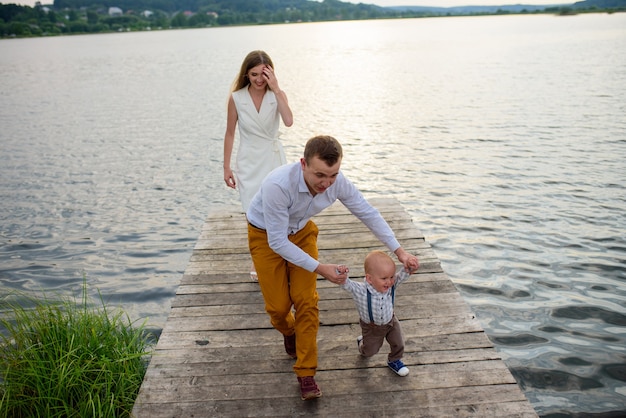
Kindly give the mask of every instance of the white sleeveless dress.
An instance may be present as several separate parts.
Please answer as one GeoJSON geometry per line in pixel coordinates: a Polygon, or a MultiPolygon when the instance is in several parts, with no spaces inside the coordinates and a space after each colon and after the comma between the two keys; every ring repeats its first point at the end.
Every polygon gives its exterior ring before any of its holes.
{"type": "Polygon", "coordinates": [[[253,197],[259,189],[262,181],[268,173],[277,167],[286,163],[286,158],[282,144],[279,139],[279,134],[280,117],[277,100],[273,92],[267,89],[258,113],[246,86],[239,90],[232,93],[238,116],[239,136],[239,145],[236,158],[235,173],[243,211],[246,212],[253,197]]]}

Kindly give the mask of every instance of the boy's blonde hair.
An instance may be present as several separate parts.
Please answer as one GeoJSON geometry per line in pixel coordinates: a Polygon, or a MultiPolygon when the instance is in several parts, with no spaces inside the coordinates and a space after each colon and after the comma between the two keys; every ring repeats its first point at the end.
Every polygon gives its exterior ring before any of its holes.
{"type": "Polygon", "coordinates": [[[395,269],[395,264],[392,258],[388,254],[383,251],[379,250],[373,250],[365,257],[364,264],[364,270],[366,274],[371,274],[375,267],[383,263],[387,262],[392,264],[395,269]]]}

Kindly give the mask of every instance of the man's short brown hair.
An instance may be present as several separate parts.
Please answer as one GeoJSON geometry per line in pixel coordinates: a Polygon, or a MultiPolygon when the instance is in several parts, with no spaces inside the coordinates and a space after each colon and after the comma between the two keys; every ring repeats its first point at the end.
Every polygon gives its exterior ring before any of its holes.
{"type": "Polygon", "coordinates": [[[313,157],[317,157],[325,162],[330,167],[337,163],[343,156],[342,148],[339,142],[333,137],[326,135],[318,135],[308,140],[305,147],[304,154],[304,159],[308,165],[313,157]]]}

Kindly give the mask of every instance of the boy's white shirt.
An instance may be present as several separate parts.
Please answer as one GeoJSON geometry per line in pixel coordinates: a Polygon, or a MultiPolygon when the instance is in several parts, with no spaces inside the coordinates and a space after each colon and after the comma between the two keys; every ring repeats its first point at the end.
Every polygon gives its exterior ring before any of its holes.
{"type": "MultiPolygon", "coordinates": [[[[351,293],[360,317],[363,322],[370,323],[370,319],[367,298],[367,290],[371,293],[372,316],[376,325],[385,325],[392,321],[394,311],[392,295],[392,288],[383,293],[377,291],[363,278],[362,282],[355,281],[348,278],[341,286],[343,289],[351,293]]],[[[410,273],[406,272],[403,267],[400,272],[396,273],[394,287],[396,287],[410,277],[410,273]]]]}

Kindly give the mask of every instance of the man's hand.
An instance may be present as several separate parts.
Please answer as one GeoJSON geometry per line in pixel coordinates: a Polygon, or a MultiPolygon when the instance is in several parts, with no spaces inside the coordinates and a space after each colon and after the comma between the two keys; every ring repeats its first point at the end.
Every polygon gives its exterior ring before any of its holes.
{"type": "Polygon", "coordinates": [[[407,252],[401,247],[394,252],[400,262],[404,265],[405,271],[412,273],[419,269],[419,261],[417,257],[407,252]]]}
{"type": "Polygon", "coordinates": [[[330,264],[322,264],[320,263],[315,271],[317,273],[333,283],[340,285],[344,283],[348,276],[349,271],[348,267],[344,265],[330,264]]]}

